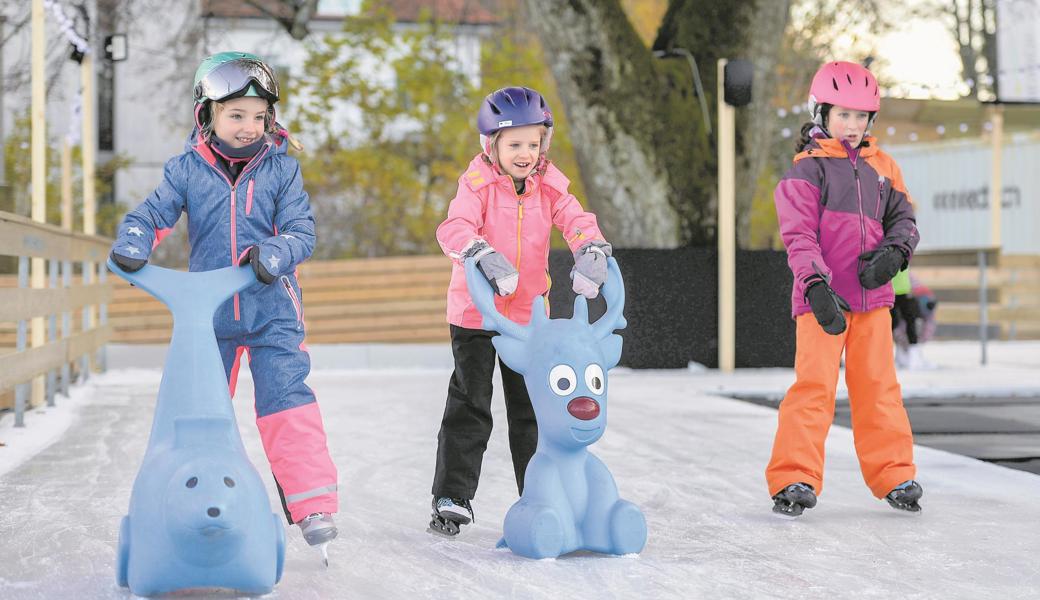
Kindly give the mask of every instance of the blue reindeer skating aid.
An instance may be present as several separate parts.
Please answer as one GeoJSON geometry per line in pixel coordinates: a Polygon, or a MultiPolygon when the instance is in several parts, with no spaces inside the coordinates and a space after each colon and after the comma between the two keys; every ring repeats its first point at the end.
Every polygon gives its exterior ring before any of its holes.
{"type": "Polygon", "coordinates": [[[615,259],[609,258],[609,275],[602,291],[607,304],[606,314],[590,326],[586,298],[577,296],[572,319],[548,319],[543,296],[535,297],[529,326],[519,325],[499,313],[494,303],[494,293],[471,259],[466,262],[467,285],[474,302],[484,318],[483,328],[499,332],[492,343],[508,367],[523,375],[535,412],[538,426],[538,447],[526,469],[523,496],[512,506],[505,517],[503,539],[498,544],[528,558],[550,558],[580,550],[619,555],[641,552],[647,537],[645,517],[636,505],[620,498],[613,477],[604,463],[586,448],[602,437],[607,421],[607,372],[621,360],[622,338],[612,332],[625,327],[623,281],[615,259]]]}
{"type": "Polygon", "coordinates": [[[273,513],[261,476],[248,459],[236,423],[228,387],[213,328],[214,312],[229,296],[257,282],[250,267],[231,267],[205,272],[179,272],[149,265],[134,273],[126,273],[109,260],[109,269],[162,301],[173,313],[174,325],[146,453],[133,486],[128,515],[122,519],[119,536],[116,574],[117,582],[141,597],[195,588],[224,588],[252,594],[269,593],[282,575],[286,537],[280,518],[273,513]]]}

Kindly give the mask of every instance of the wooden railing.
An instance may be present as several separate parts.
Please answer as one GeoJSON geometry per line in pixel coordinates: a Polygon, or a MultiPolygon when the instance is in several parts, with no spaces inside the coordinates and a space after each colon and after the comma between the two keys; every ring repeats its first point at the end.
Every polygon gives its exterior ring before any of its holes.
{"type": "Polygon", "coordinates": [[[107,322],[107,304],[111,297],[104,264],[111,242],[101,237],[72,233],[55,226],[38,223],[13,214],[0,212],[0,256],[17,257],[17,274],[4,276],[0,284],[0,408],[15,408],[15,426],[22,426],[25,409],[46,402],[52,406],[56,393],[66,394],[75,370],[85,376],[93,366],[104,370],[103,345],[110,339],[111,329],[107,322]],[[33,269],[45,274],[41,287],[30,287],[30,262],[33,269]],[[29,344],[30,329],[35,343],[29,344]],[[74,269],[79,271],[79,276],[74,277],[74,269]]]}
{"type": "Polygon", "coordinates": [[[981,280],[978,262],[965,252],[961,261],[951,260],[955,253],[921,253],[915,256],[911,272],[934,291],[940,303],[936,316],[941,334],[947,337],[974,337],[981,323],[988,323],[988,336],[998,339],[1040,339],[1040,257],[1020,255],[989,255],[984,276],[981,280]],[[984,303],[987,309],[984,315],[979,309],[984,303]],[[985,303],[980,292],[984,286],[985,292],[985,303]]]}
{"type": "MultiPolygon", "coordinates": [[[[448,341],[448,327],[446,323],[446,294],[452,263],[442,255],[322,261],[308,261],[299,267],[298,274],[303,296],[308,343],[423,343],[448,341]]],[[[168,343],[173,321],[167,308],[146,293],[117,280],[109,313],[115,331],[111,341],[127,343],[168,343]]]]}
{"type": "MultiPolygon", "coordinates": [[[[993,337],[997,339],[1040,339],[1040,257],[1026,256],[1001,256],[995,266],[987,266],[986,285],[988,298],[986,316],[993,337]]],[[[915,265],[910,268],[915,276],[932,288],[939,300],[939,308],[935,318],[946,336],[953,335],[957,337],[971,336],[971,330],[978,327],[980,320],[979,268],[975,265],[947,265],[941,266],[915,265]]]]}

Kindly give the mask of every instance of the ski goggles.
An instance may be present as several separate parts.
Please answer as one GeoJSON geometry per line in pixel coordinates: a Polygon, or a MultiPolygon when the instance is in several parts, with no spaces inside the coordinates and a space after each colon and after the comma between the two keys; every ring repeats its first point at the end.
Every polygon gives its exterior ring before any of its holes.
{"type": "Polygon", "coordinates": [[[256,84],[259,92],[271,102],[277,102],[279,98],[279,87],[274,74],[270,67],[261,61],[245,58],[240,58],[225,63],[214,69],[200,80],[194,88],[194,99],[197,104],[208,100],[220,102],[245,92],[251,84],[256,84]]]}

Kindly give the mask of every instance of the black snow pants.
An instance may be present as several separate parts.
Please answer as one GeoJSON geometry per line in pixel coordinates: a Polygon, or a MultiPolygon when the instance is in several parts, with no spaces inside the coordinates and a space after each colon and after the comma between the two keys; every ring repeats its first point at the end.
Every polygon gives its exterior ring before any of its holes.
{"type": "MultiPolygon", "coordinates": [[[[478,483],[483,456],[492,431],[492,383],[496,354],[491,340],[496,333],[484,330],[463,328],[451,324],[450,331],[455,367],[449,383],[446,405],[438,437],[436,468],[432,490],[433,496],[466,499],[474,498],[478,483]]],[[[499,359],[507,415],[509,442],[518,490],[522,495],[525,470],[537,447],[537,426],[534,411],[522,376],[509,368],[499,359]]]]}

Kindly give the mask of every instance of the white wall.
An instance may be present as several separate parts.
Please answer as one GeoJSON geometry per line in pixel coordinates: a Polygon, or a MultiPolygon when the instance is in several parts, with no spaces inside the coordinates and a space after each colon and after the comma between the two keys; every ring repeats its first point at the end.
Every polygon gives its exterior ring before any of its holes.
{"type": "MultiPolygon", "coordinates": [[[[140,20],[141,24],[128,41],[131,50],[129,59],[117,67],[116,150],[130,154],[136,164],[118,175],[116,185],[116,198],[132,207],[140,202],[159,182],[165,160],[180,152],[193,123],[192,116],[191,84],[195,68],[203,57],[217,52],[234,50],[254,53],[265,58],[283,78],[300,75],[307,55],[307,45],[319,43],[321,36],[339,31],[342,23],[336,20],[316,20],[311,23],[311,36],[303,42],[292,39],[280,25],[269,19],[200,19],[204,26],[204,36],[193,56],[179,56],[175,66],[162,52],[140,51],[161,44],[170,25],[191,14],[184,4],[170,4],[161,20],[140,20]],[[152,112],[156,95],[166,100],[167,108],[158,120],[152,112]]],[[[454,43],[454,50],[462,69],[475,84],[479,83],[480,39],[486,27],[460,27],[454,43]]],[[[332,127],[344,133],[361,126],[360,113],[355,107],[343,104],[336,111],[332,127]]],[[[366,67],[371,77],[392,78],[390,68],[371,59],[366,67]]],[[[279,121],[291,119],[294,106],[307,101],[305,97],[294,97],[284,106],[279,106],[279,121]]],[[[354,0],[336,0],[348,14],[357,10],[354,0]]]]}
{"type": "MultiPolygon", "coordinates": [[[[900,165],[909,192],[914,199],[918,226],[921,234],[920,250],[934,250],[991,246],[989,198],[989,184],[991,172],[991,150],[988,142],[973,140],[899,146],[894,146],[887,149],[900,165]]],[[[1005,143],[1003,150],[1003,165],[1002,244],[1004,253],[1040,255],[1040,137],[1017,135],[1005,143]]]]}

